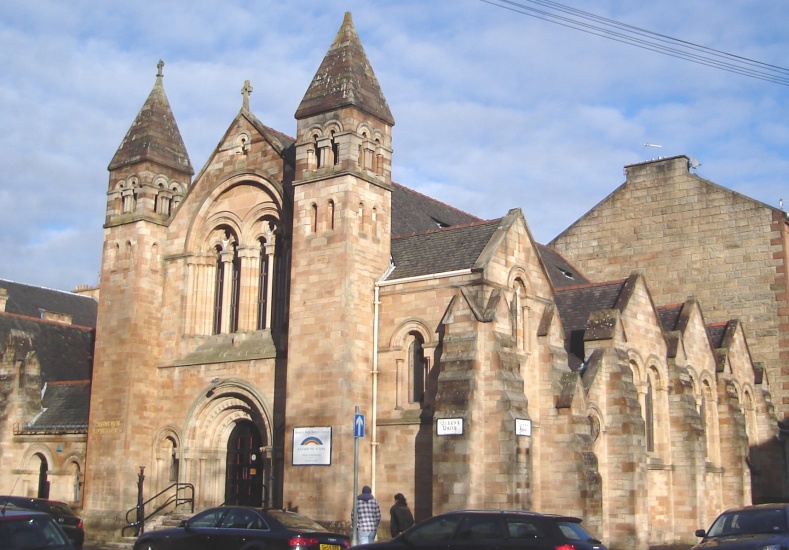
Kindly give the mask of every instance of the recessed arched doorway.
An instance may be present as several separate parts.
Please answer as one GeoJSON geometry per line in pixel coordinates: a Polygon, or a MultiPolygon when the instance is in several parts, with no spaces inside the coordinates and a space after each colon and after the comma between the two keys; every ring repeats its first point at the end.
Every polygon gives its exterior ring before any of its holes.
{"type": "Polygon", "coordinates": [[[263,454],[263,439],[259,429],[253,422],[246,420],[239,420],[235,425],[228,439],[225,484],[225,503],[229,504],[258,507],[263,505],[265,498],[264,476],[267,464],[263,454]]]}
{"type": "Polygon", "coordinates": [[[48,499],[50,491],[50,484],[48,480],[48,461],[42,454],[35,455],[40,459],[40,463],[38,481],[38,486],[37,497],[39,498],[48,499]]]}

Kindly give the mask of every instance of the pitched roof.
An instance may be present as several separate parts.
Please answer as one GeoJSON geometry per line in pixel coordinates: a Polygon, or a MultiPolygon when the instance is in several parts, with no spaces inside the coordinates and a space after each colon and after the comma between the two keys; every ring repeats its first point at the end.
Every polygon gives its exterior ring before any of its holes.
{"type": "Polygon", "coordinates": [[[589,318],[592,313],[596,311],[613,309],[617,306],[620,296],[625,288],[627,280],[593,284],[556,290],[555,301],[565,334],[565,348],[568,353],[568,362],[571,370],[578,370],[582,365],[585,359],[584,338],[589,318]]]}
{"type": "Polygon", "coordinates": [[[5,312],[38,319],[42,317],[42,311],[71,315],[73,325],[95,328],[98,303],[94,298],[63,291],[28,285],[0,279],[0,288],[6,288],[8,295],[5,312]]]}
{"type": "Polygon", "coordinates": [[[683,310],[685,304],[676,304],[674,305],[663,306],[656,308],[659,320],[663,331],[667,332],[677,330],[679,329],[680,316],[683,310]]]}
{"type": "Polygon", "coordinates": [[[472,268],[495,232],[499,227],[501,219],[468,225],[458,226],[392,239],[391,252],[394,269],[386,279],[391,280],[472,268]]]}
{"type": "Polygon", "coordinates": [[[394,125],[394,120],[353,24],[350,12],[346,12],[343,22],[334,40],[324,58],[295,114],[297,119],[323,113],[347,106],[353,106],[377,118],[390,125],[394,125]]]}
{"type": "Polygon", "coordinates": [[[43,412],[24,425],[23,432],[60,432],[65,431],[82,433],[87,431],[88,425],[91,384],[89,380],[48,383],[45,387],[42,402],[43,412]]]}
{"type": "Polygon", "coordinates": [[[16,353],[23,347],[26,354],[29,350],[35,353],[40,366],[42,383],[91,379],[95,333],[94,329],[37,319],[6,313],[0,313],[0,348],[5,348],[9,343],[14,346],[16,353]]]}
{"type": "Polygon", "coordinates": [[[399,184],[392,182],[392,225],[391,232],[393,237],[399,237],[431,231],[440,228],[469,224],[482,221],[481,219],[399,184]]]}
{"type": "Polygon", "coordinates": [[[160,61],[159,70],[154,87],[120,145],[108,167],[108,171],[145,161],[151,161],[193,175],[194,171],[163,87],[161,68],[164,63],[160,61]]]}
{"type": "Polygon", "coordinates": [[[550,247],[538,244],[538,250],[545,265],[554,288],[566,288],[579,285],[590,284],[591,281],[557,251],[550,247]]]}

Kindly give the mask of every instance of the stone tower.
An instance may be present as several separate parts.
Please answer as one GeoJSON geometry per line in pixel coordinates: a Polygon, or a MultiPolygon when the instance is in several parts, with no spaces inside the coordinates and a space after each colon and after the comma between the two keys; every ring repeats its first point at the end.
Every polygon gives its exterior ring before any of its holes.
{"type": "Polygon", "coordinates": [[[98,309],[97,340],[112,334],[114,341],[96,347],[89,432],[85,508],[99,518],[105,510],[109,521],[116,521],[117,502],[135,502],[137,473],[149,456],[149,439],[140,435],[148,432],[155,423],[145,402],[148,391],[135,391],[148,386],[155,376],[155,359],[161,345],[160,338],[164,285],[163,252],[167,228],[173,214],[188,188],[194,172],[163,87],[163,62],[160,61],[154,87],[110,163],[101,276],[101,298],[98,309]]]}
{"type": "MultiPolygon", "coordinates": [[[[391,200],[391,132],[394,121],[352,22],[350,13],[346,13],[344,21],[296,112],[297,123],[290,323],[285,453],[292,453],[295,427],[331,427],[331,465],[312,466],[294,465],[286,459],[284,501],[317,518],[348,520],[353,500],[353,419],[356,404],[370,418],[374,328],[374,282],[383,276],[390,264],[391,200]]],[[[369,438],[360,445],[360,485],[369,484],[370,458],[369,438]]]]}

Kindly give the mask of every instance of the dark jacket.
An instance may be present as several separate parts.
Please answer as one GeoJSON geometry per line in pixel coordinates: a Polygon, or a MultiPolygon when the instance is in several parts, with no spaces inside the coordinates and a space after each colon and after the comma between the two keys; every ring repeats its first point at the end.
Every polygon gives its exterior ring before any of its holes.
{"type": "Polygon", "coordinates": [[[408,506],[396,503],[390,508],[390,528],[391,536],[393,537],[406,530],[414,524],[414,518],[408,506]]]}

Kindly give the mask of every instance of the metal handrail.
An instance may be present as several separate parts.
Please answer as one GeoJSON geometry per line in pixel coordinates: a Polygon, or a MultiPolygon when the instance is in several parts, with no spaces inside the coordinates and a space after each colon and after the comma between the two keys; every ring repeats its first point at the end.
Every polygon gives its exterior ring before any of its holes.
{"type": "Polygon", "coordinates": [[[150,519],[169,506],[174,504],[174,510],[185,504],[190,504],[190,513],[194,513],[194,485],[190,483],[174,483],[169,486],[139,505],[128,510],[125,517],[127,525],[122,528],[122,537],[127,529],[134,528],[143,525],[150,519]],[[175,490],[163,503],[159,505],[152,511],[146,515],[144,513],[146,506],[157,499],[163,496],[174,487],[175,490]],[[135,521],[131,520],[130,515],[134,513],[135,521]],[[180,496],[183,492],[189,495],[180,496]]]}

